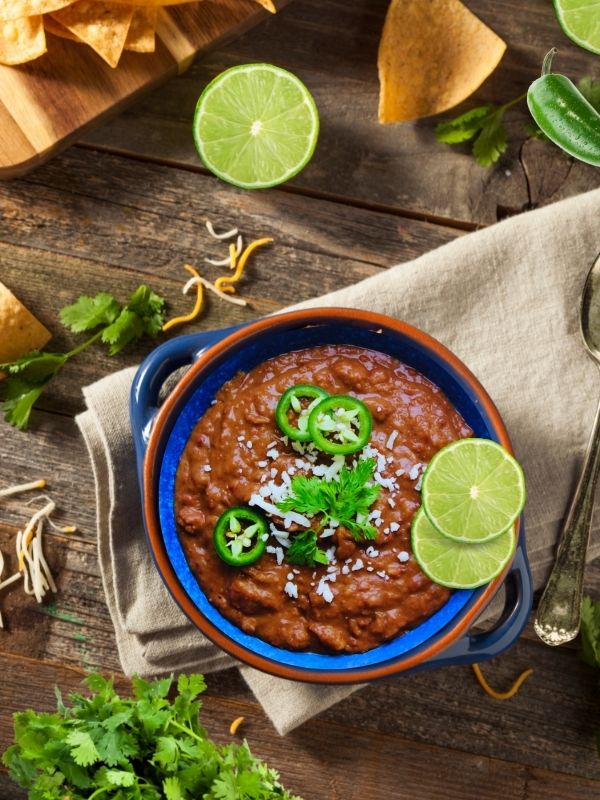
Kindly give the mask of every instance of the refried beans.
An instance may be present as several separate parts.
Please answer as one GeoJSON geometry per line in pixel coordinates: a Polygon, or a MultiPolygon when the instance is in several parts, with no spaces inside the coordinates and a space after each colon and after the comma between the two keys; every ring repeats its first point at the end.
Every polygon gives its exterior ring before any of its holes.
{"type": "Polygon", "coordinates": [[[285,649],[351,653],[366,651],[418,624],[445,604],[451,592],[431,582],[420,570],[410,551],[410,523],[420,504],[419,487],[422,473],[432,456],[451,441],[472,435],[472,431],[439,388],[421,374],[389,355],[349,345],[328,345],[291,352],[272,358],[247,373],[240,373],[224,385],[189,437],[178,469],[175,494],[176,516],[181,538],[190,566],[211,603],[244,631],[285,649]],[[236,569],[220,560],[211,541],[216,521],[228,508],[248,504],[259,492],[270,502],[268,486],[280,486],[299,474],[310,473],[315,464],[331,464],[331,456],[306,452],[306,446],[283,437],[273,418],[279,398],[286,389],[298,383],[311,383],[333,394],[353,395],[365,403],[373,416],[373,431],[365,451],[346,458],[348,464],[358,457],[374,457],[378,463],[375,478],[382,487],[369,517],[378,531],[376,540],[356,542],[343,526],[317,543],[329,552],[330,565],[313,568],[293,566],[285,561],[285,538],[302,529],[294,522],[285,529],[282,518],[273,517],[266,551],[254,564],[236,569]]]}

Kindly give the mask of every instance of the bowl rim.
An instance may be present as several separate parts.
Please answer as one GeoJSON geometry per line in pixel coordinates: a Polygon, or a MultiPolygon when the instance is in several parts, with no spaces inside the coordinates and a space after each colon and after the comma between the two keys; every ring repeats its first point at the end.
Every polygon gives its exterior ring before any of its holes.
{"type": "MultiPolygon", "coordinates": [[[[317,307],[280,313],[253,321],[241,328],[233,331],[200,353],[166,399],[154,418],[143,463],[143,510],[148,541],[157,567],[172,596],[191,622],[217,646],[243,663],[281,678],[305,682],[327,684],[353,684],[389,677],[424,663],[457,641],[469,628],[501,586],[512,565],[512,559],[503,572],[487,585],[467,610],[460,613],[445,632],[428,645],[426,641],[412,654],[408,653],[400,660],[345,671],[315,670],[282,664],[243,647],[223,633],[203,615],[185,591],[168,557],[162,536],[157,499],[155,495],[155,469],[160,469],[160,448],[163,430],[177,404],[180,394],[194,383],[198,375],[217,358],[231,348],[279,323],[318,324],[329,322],[351,323],[358,321],[376,328],[384,326],[433,352],[453,369],[475,394],[502,446],[512,453],[510,438],[498,410],[487,392],[475,376],[457,356],[432,336],[408,323],[377,312],[338,307],[317,307]]],[[[515,521],[516,550],[520,542],[520,518],[515,521]]]]}

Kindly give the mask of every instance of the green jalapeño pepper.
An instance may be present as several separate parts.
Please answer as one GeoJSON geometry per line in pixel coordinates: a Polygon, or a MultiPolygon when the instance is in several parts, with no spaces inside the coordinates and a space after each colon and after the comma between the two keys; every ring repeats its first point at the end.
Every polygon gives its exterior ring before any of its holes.
{"type": "Polygon", "coordinates": [[[544,134],[552,141],[570,155],[589,164],[600,166],[600,115],[575,86],[565,75],[550,73],[552,59],[557,49],[553,49],[545,57],[542,70],[542,76],[530,85],[527,95],[528,107],[535,121],[544,134]]]}
{"type": "Polygon", "coordinates": [[[224,512],[218,519],[213,532],[213,542],[216,552],[223,561],[232,566],[240,567],[249,565],[256,561],[265,551],[268,534],[268,524],[261,514],[248,507],[233,507],[224,512]]]}
{"type": "Polygon", "coordinates": [[[313,408],[323,399],[329,396],[327,392],[319,387],[311,384],[298,384],[287,389],[282,395],[276,408],[275,415],[276,422],[283,434],[294,440],[302,442],[309,442],[311,437],[308,428],[308,417],[313,408]],[[296,417],[295,424],[291,421],[296,417]],[[310,402],[303,404],[302,400],[310,402]]]}
{"type": "Polygon", "coordinates": [[[344,395],[335,395],[322,400],[311,412],[308,419],[308,428],[312,441],[319,449],[328,454],[343,455],[354,453],[361,449],[368,443],[372,428],[372,417],[370,411],[364,403],[356,398],[344,395]]]}

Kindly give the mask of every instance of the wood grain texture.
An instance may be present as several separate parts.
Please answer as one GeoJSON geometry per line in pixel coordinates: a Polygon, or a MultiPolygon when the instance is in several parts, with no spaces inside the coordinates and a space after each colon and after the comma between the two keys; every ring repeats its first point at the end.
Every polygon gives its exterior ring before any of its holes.
{"type": "MultiPolygon", "coordinates": [[[[524,102],[506,115],[509,149],[495,168],[480,168],[468,153],[468,145],[451,147],[436,143],[433,130],[439,117],[397,125],[381,126],[377,121],[378,83],[376,65],[378,43],[388,0],[326,0],[295,0],[287,8],[226,48],[203,57],[189,71],[106,126],[83,138],[89,146],[148,158],[201,171],[191,136],[191,121],[196,101],[204,85],[223,69],[258,58],[291,69],[303,79],[314,94],[321,118],[321,140],[311,163],[286,189],[422,217],[446,221],[468,229],[599,186],[599,170],[568,158],[548,142],[526,142],[525,126],[529,118],[524,102]]],[[[468,0],[467,5],[508,42],[508,50],[497,70],[470,99],[443,119],[484,102],[503,103],[520,95],[539,74],[542,57],[553,44],[560,48],[554,67],[575,79],[587,74],[600,78],[598,59],[570,42],[558,27],[551,3],[541,0],[516,3],[512,0],[468,0]]]]}
{"type": "Polygon", "coordinates": [[[195,55],[217,46],[269,15],[252,0],[203,0],[172,9],[160,10],[156,50],[153,54],[124,52],[117,69],[113,69],[87,46],[51,35],[47,36],[48,52],[40,58],[18,67],[0,66],[0,180],[22,174],[64,148],[91,126],[121,110],[135,99],[188,68],[195,55]]]}

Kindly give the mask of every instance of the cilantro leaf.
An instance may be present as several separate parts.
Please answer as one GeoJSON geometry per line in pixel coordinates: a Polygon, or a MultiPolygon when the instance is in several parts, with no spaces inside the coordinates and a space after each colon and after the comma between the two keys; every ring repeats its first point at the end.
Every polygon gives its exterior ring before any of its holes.
{"type": "Polygon", "coordinates": [[[166,777],[163,782],[163,788],[166,800],[185,800],[181,785],[177,777],[166,777]]]}
{"type": "Polygon", "coordinates": [[[486,120],[474,142],[472,150],[475,158],[480,165],[486,167],[491,165],[496,162],[505,151],[507,146],[506,131],[502,122],[504,113],[503,107],[501,107],[486,120]]]}
{"type": "Polygon", "coordinates": [[[332,485],[321,479],[304,475],[298,475],[293,478],[292,485],[292,494],[277,504],[278,508],[284,512],[293,510],[302,514],[314,514],[327,512],[335,499],[334,491],[332,485]]]}
{"type": "Polygon", "coordinates": [[[467,141],[475,137],[476,134],[480,132],[488,120],[495,112],[495,107],[491,104],[487,104],[482,106],[473,108],[453,119],[438,123],[435,130],[435,134],[437,141],[444,143],[453,144],[467,141]]]}
{"type": "Polygon", "coordinates": [[[10,377],[0,382],[0,400],[3,404],[4,418],[8,423],[21,430],[27,427],[33,406],[44,390],[46,383],[36,385],[15,377],[10,377]]]}
{"type": "Polygon", "coordinates": [[[83,766],[88,766],[95,763],[100,760],[100,755],[89,732],[74,730],[66,737],[66,742],[71,746],[70,751],[73,758],[78,765],[83,766]]]}
{"type": "Polygon", "coordinates": [[[596,111],[600,112],[600,79],[594,79],[590,77],[585,77],[580,79],[577,86],[580,91],[596,111]]]}
{"type": "Polygon", "coordinates": [[[313,567],[318,563],[324,565],[329,563],[327,555],[324,551],[317,546],[317,533],[310,529],[296,534],[293,538],[289,547],[286,552],[286,557],[288,562],[295,565],[313,567]]]}
{"type": "Polygon", "coordinates": [[[112,323],[121,311],[120,306],[111,294],[103,292],[93,297],[86,295],[80,296],[76,302],[61,309],[60,316],[62,323],[72,331],[78,333],[90,330],[99,326],[112,323]]]}
{"type": "Polygon", "coordinates": [[[146,285],[141,284],[130,297],[127,304],[127,308],[137,314],[141,319],[145,333],[151,336],[155,336],[162,328],[164,321],[164,317],[165,301],[146,285]]]}
{"type": "Polygon", "coordinates": [[[582,601],[581,616],[581,657],[584,662],[597,669],[600,669],[600,601],[594,601],[588,596],[584,596],[582,601]]]}
{"type": "MultiPolygon", "coordinates": [[[[373,458],[359,460],[352,469],[343,465],[338,479],[329,481],[314,477],[308,478],[303,475],[294,476],[291,483],[292,493],[276,505],[283,513],[292,510],[305,514],[323,514],[323,523],[334,520],[347,529],[356,540],[376,538],[377,531],[367,520],[370,509],[377,499],[381,488],[378,484],[371,483],[377,465],[373,458]]],[[[301,538],[293,551],[294,542],[300,538],[297,534],[287,552],[287,559],[290,560],[290,551],[293,558],[303,559],[312,555],[313,560],[325,563],[314,557],[309,537],[301,538]]],[[[290,563],[308,563],[303,560],[290,563]]]]}

